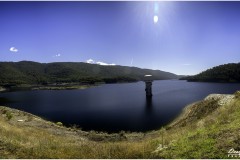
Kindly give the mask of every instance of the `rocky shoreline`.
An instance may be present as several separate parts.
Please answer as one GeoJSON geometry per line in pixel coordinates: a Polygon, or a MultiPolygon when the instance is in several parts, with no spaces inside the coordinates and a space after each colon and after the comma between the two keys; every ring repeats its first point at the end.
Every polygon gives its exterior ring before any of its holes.
{"type": "MultiPolygon", "coordinates": [[[[234,94],[211,94],[202,100],[188,105],[184,108],[182,112],[174,121],[170,123],[167,127],[170,128],[178,126],[183,126],[192,121],[196,120],[196,114],[204,116],[205,115],[209,114],[218,108],[227,104],[230,104],[234,99],[235,98],[238,91],[234,94]],[[209,107],[210,106],[212,107],[209,107]]],[[[200,119],[202,117],[197,117],[197,119],[200,119]]]]}

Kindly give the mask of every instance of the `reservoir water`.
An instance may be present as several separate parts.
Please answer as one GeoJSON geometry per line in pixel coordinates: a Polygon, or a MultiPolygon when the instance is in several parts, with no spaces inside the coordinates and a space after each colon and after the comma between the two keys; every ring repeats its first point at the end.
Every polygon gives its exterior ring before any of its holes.
{"type": "Polygon", "coordinates": [[[212,83],[190,82],[175,80],[161,80],[153,82],[153,96],[151,100],[147,100],[145,94],[145,83],[143,82],[116,84],[107,84],[97,87],[90,88],[82,90],[45,90],[23,91],[0,93],[0,97],[5,98],[11,101],[0,104],[13,108],[19,109],[39,116],[45,119],[56,122],[61,122],[65,125],[75,124],[84,130],[92,130],[112,132],[118,132],[122,130],[127,131],[145,131],[158,129],[170,122],[179,115],[184,107],[188,104],[195,102],[204,98],[209,94],[214,93],[227,94],[231,94],[240,89],[240,84],[212,83]]]}

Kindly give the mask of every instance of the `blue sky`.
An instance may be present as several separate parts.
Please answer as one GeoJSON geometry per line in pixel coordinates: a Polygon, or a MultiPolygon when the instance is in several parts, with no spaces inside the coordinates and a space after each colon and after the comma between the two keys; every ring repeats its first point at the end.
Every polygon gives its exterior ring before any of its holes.
{"type": "Polygon", "coordinates": [[[85,62],[90,59],[99,64],[114,64],[128,66],[134,66],[142,68],[157,69],[187,75],[196,74],[204,70],[217,65],[228,63],[236,63],[240,61],[240,2],[0,2],[0,61],[16,61],[27,60],[41,62],[85,62]],[[154,22],[154,16],[159,20],[154,22]]]}

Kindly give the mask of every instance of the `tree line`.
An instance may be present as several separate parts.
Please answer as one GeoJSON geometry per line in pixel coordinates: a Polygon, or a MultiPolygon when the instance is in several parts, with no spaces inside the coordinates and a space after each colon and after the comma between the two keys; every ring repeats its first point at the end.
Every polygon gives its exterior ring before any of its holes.
{"type": "Polygon", "coordinates": [[[7,85],[30,84],[38,84],[45,85],[55,83],[87,83],[92,84],[100,82],[108,83],[127,82],[131,82],[138,81],[143,79],[144,75],[149,74],[153,75],[153,79],[159,80],[164,79],[176,79],[179,77],[176,75],[171,73],[158,70],[142,69],[136,67],[118,66],[103,66],[95,64],[91,64],[80,62],[64,62],[44,63],[40,63],[28,61],[22,61],[18,62],[0,62],[0,85],[7,85]]]}
{"type": "Polygon", "coordinates": [[[189,76],[181,78],[183,80],[193,81],[208,82],[240,82],[240,63],[230,63],[228,64],[220,65],[207,70],[202,72],[198,74],[193,76],[189,76]]]}

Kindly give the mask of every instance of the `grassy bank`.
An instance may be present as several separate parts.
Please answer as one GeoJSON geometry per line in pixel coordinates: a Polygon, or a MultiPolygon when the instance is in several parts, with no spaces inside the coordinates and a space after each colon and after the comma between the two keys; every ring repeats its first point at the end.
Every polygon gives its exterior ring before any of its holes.
{"type": "Polygon", "coordinates": [[[0,107],[0,158],[229,158],[227,153],[232,147],[236,150],[240,150],[240,116],[240,94],[239,92],[234,95],[213,95],[209,96],[204,100],[187,106],[180,117],[164,128],[155,131],[144,133],[129,133],[121,132],[117,134],[98,133],[93,131],[89,132],[85,132],[78,129],[76,127],[68,128],[61,126],[61,123],[54,123],[46,121],[38,117],[28,113],[5,107],[0,107]]]}
{"type": "Polygon", "coordinates": [[[30,88],[33,90],[66,90],[81,89],[85,89],[98,86],[99,85],[72,85],[68,86],[40,86],[30,88]]]}
{"type": "Polygon", "coordinates": [[[82,89],[86,89],[88,88],[100,86],[102,84],[74,84],[68,83],[70,84],[66,83],[68,84],[60,84],[44,85],[36,85],[24,84],[11,86],[5,87],[6,88],[0,86],[0,92],[8,90],[9,91],[14,91],[31,90],[67,90],[82,89]]]}

